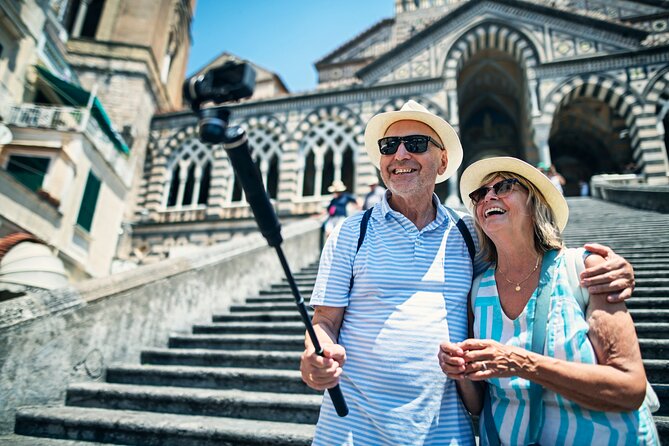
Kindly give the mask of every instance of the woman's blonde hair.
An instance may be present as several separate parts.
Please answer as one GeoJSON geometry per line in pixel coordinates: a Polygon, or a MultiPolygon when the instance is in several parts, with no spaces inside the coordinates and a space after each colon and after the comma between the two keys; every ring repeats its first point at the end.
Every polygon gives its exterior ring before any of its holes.
{"type": "MultiPolygon", "coordinates": [[[[521,185],[525,187],[528,192],[528,198],[526,204],[528,204],[534,230],[534,241],[535,247],[541,254],[554,249],[560,249],[564,246],[561,233],[557,225],[552,211],[542,194],[533,184],[523,177],[515,173],[503,171],[489,174],[481,180],[481,185],[485,184],[498,177],[505,179],[517,179],[521,185]]],[[[495,262],[497,261],[497,253],[495,245],[489,237],[483,231],[478,221],[476,212],[474,212],[474,217],[475,225],[480,242],[481,252],[485,260],[495,262]]]]}

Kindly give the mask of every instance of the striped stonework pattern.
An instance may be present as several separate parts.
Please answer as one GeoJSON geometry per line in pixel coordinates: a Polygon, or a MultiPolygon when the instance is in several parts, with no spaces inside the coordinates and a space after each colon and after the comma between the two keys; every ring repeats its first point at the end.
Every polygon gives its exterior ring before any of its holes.
{"type": "Polygon", "coordinates": [[[544,113],[552,118],[556,116],[560,108],[578,98],[591,98],[601,100],[624,119],[626,125],[629,130],[630,144],[633,154],[634,162],[650,177],[654,175],[664,175],[665,170],[664,161],[660,161],[660,169],[652,167],[657,164],[658,150],[665,146],[657,130],[657,118],[652,106],[646,105],[644,100],[625,85],[615,79],[598,75],[590,76],[576,76],[564,82],[551,93],[547,97],[544,113]]]}
{"type": "Polygon", "coordinates": [[[347,185],[349,191],[355,193],[358,187],[357,180],[357,169],[361,155],[364,151],[362,137],[365,128],[358,115],[346,107],[335,106],[319,108],[308,114],[298,126],[292,137],[297,143],[297,168],[294,213],[313,212],[320,210],[321,202],[330,198],[327,187],[335,180],[344,181],[347,185]]]}
{"type": "MultiPolygon", "coordinates": [[[[662,123],[662,129],[665,134],[669,131],[664,125],[665,119],[669,111],[669,68],[665,68],[657,73],[649,82],[644,93],[644,97],[647,103],[647,108],[650,108],[657,120],[657,124],[652,124],[659,128],[662,123]]],[[[656,175],[660,176],[669,170],[669,150],[662,144],[655,140],[645,143],[645,149],[648,157],[652,162],[653,166],[647,166],[648,170],[656,171],[656,175]]],[[[659,135],[659,142],[663,142],[661,137],[664,135],[659,135]]],[[[651,124],[649,119],[649,125],[651,124]]]]}
{"type": "Polygon", "coordinates": [[[498,23],[483,23],[473,28],[461,36],[451,47],[446,56],[444,72],[445,83],[449,92],[449,115],[447,120],[457,129],[459,125],[459,112],[457,92],[457,80],[460,72],[467,62],[477,53],[484,50],[494,49],[508,54],[516,60],[522,69],[527,85],[527,94],[524,95],[525,101],[526,116],[535,116],[539,114],[538,108],[539,106],[536,95],[537,83],[535,76],[535,67],[539,64],[540,56],[536,46],[528,36],[521,31],[498,23]]]}

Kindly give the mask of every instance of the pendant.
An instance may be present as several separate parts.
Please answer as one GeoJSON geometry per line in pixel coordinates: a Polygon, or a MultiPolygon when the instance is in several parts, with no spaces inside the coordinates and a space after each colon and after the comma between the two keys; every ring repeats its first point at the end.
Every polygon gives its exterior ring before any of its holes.
{"type": "Polygon", "coordinates": [[[519,292],[521,289],[520,285],[516,285],[515,290],[517,292],[519,292]]]}

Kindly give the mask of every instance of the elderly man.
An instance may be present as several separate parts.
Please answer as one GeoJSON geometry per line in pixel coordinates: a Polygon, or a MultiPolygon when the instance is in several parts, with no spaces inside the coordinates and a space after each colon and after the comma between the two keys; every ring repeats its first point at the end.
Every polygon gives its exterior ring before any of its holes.
{"type": "MultiPolygon", "coordinates": [[[[462,161],[462,149],[457,135],[450,125],[414,101],[409,101],[398,111],[376,115],[369,121],[365,133],[365,147],[372,161],[380,171],[388,191],[382,202],[374,206],[362,245],[357,247],[361,226],[362,213],[346,219],[332,234],[323,250],[318,276],[310,303],[315,308],[313,322],[324,352],[324,357],[317,356],[307,336],[301,362],[302,378],[310,387],[323,390],[340,383],[351,412],[346,418],[337,417],[329,397],[325,395],[314,441],[314,445],[387,445],[474,444],[471,420],[459,399],[454,381],[447,379],[441,371],[437,359],[440,341],[460,342],[467,337],[467,297],[474,272],[482,271],[485,265],[472,263],[464,238],[446,209],[434,194],[434,187],[455,173],[462,161]]],[[[609,251],[611,258],[608,267],[628,274],[616,284],[622,288],[631,283],[631,267],[609,251]]],[[[476,239],[470,217],[465,220],[475,241],[476,239]]],[[[616,287],[604,287],[609,292],[616,287]]]]}

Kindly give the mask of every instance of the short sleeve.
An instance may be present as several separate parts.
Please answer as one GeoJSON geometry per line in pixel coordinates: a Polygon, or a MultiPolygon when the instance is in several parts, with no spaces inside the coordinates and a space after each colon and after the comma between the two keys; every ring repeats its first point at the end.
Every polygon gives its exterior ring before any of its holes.
{"type": "Polygon", "coordinates": [[[332,233],[328,238],[322,252],[317,277],[310,301],[312,307],[318,306],[347,307],[349,302],[351,277],[353,273],[353,263],[355,259],[355,252],[360,229],[360,221],[362,217],[362,212],[344,220],[332,233]]]}

